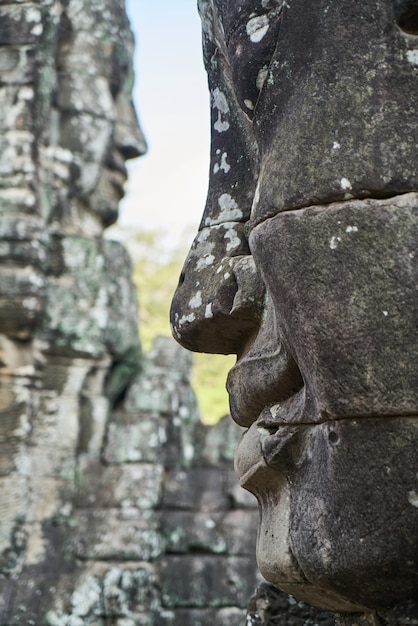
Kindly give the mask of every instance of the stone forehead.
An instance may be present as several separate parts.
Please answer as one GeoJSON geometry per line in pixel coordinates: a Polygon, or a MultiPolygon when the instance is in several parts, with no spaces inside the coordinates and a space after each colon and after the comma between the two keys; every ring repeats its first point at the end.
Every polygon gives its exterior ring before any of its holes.
{"type": "Polygon", "coordinates": [[[65,8],[65,12],[71,23],[73,30],[79,32],[85,32],[92,39],[104,39],[116,42],[120,42],[121,38],[127,43],[131,43],[133,38],[131,32],[129,23],[123,0],[68,0],[65,8]]]}
{"type": "Polygon", "coordinates": [[[64,43],[61,52],[62,64],[66,71],[76,70],[81,76],[86,74],[87,76],[101,74],[105,76],[114,71],[114,67],[124,68],[130,73],[134,48],[134,39],[124,7],[123,3],[118,0],[105,0],[101,2],[94,0],[68,0],[63,13],[60,30],[60,40],[64,43]]]}

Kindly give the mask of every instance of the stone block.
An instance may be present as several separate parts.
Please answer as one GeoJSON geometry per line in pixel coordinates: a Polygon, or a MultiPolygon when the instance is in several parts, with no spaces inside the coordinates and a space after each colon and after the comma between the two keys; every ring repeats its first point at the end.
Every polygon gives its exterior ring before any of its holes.
{"type": "Polygon", "coordinates": [[[221,464],[230,468],[233,464],[236,447],[242,435],[242,430],[228,415],[223,418],[215,425],[205,428],[203,435],[203,444],[199,464],[209,464],[217,467],[221,464]]]}
{"type": "MultiPolygon", "coordinates": [[[[14,242],[21,241],[27,242],[31,244],[35,251],[41,246],[41,242],[39,241],[42,235],[43,221],[39,216],[35,215],[19,214],[14,213],[2,215],[2,218],[0,222],[0,239],[3,243],[5,240],[14,242]]],[[[0,193],[3,195],[5,190],[3,188],[0,193]]]]}
{"type": "Polygon", "coordinates": [[[149,357],[156,366],[168,371],[176,373],[180,380],[184,382],[190,382],[190,376],[193,359],[193,355],[187,350],[183,348],[170,337],[159,336],[155,338],[152,348],[149,353],[149,357]]]}
{"type": "Polygon", "coordinates": [[[60,595],[55,605],[58,610],[50,612],[50,620],[47,624],[73,624],[73,620],[80,619],[80,624],[94,624],[94,620],[104,616],[114,624],[123,622],[136,624],[148,624],[149,611],[154,610],[159,606],[158,595],[155,585],[153,568],[146,563],[112,563],[97,562],[88,564],[76,580],[68,580],[65,589],[73,589],[70,599],[63,603],[60,595]],[[70,611],[65,614],[62,607],[66,605],[70,607],[70,611]]]}
{"type": "Polygon", "coordinates": [[[0,555],[6,550],[10,548],[11,537],[14,527],[25,518],[28,501],[28,485],[26,479],[16,475],[13,475],[6,478],[0,478],[0,517],[1,521],[0,528],[0,555]]]}
{"type": "Polygon", "coordinates": [[[137,361],[130,364],[138,369],[140,357],[140,348],[138,332],[138,316],[137,291],[132,281],[132,261],[128,253],[120,242],[105,239],[103,243],[104,251],[103,285],[105,285],[108,299],[108,317],[106,326],[104,330],[104,340],[109,347],[110,351],[119,358],[124,357],[129,351],[136,350],[136,354],[132,355],[137,361]]]}
{"type": "Polygon", "coordinates": [[[222,513],[208,513],[177,511],[162,511],[160,519],[161,530],[165,543],[165,551],[168,553],[186,553],[192,551],[196,551],[219,554],[227,552],[227,543],[221,527],[222,517],[222,513]]]}
{"type": "Polygon", "coordinates": [[[255,558],[258,522],[259,514],[257,510],[234,510],[226,513],[221,522],[221,531],[226,540],[228,554],[233,555],[249,555],[255,558]]]}
{"type": "Polygon", "coordinates": [[[159,462],[161,452],[161,448],[165,438],[165,434],[161,427],[161,422],[157,416],[141,415],[135,415],[135,421],[133,421],[133,417],[123,413],[114,413],[108,428],[107,441],[104,453],[104,457],[107,463],[114,464],[132,462],[140,462],[155,463],[159,462]]]}
{"type": "Polygon", "coordinates": [[[67,450],[69,454],[73,455],[78,443],[79,433],[79,396],[71,393],[58,393],[54,391],[48,392],[42,393],[37,414],[32,425],[31,440],[31,444],[36,446],[39,445],[46,448],[55,447],[67,450]]]}
{"type": "Polygon", "coordinates": [[[34,177],[32,173],[14,173],[9,176],[5,176],[0,179],[0,195],[1,199],[0,210],[0,214],[2,221],[5,215],[9,212],[19,215],[25,215],[36,214],[38,211],[38,206],[37,197],[31,188],[34,183],[34,177]]]}
{"type": "Polygon", "coordinates": [[[150,375],[149,366],[144,371],[143,375],[139,376],[129,390],[125,403],[126,410],[131,411],[141,411],[155,413],[170,414],[177,408],[173,404],[173,397],[176,391],[176,383],[168,378],[166,371],[161,371],[155,372],[155,375],[150,375]]]}
{"type": "Polygon", "coordinates": [[[225,488],[232,504],[232,508],[251,508],[256,509],[258,508],[257,501],[254,495],[242,487],[240,486],[238,478],[234,470],[231,468],[225,470],[225,482],[226,486],[225,488]]]}
{"type": "Polygon", "coordinates": [[[117,618],[112,622],[112,626],[129,626],[155,626],[154,618],[151,613],[140,613],[131,617],[127,617],[117,618]]]}
{"type": "Polygon", "coordinates": [[[3,133],[11,129],[20,130],[25,130],[29,131],[33,128],[34,120],[34,102],[35,95],[34,88],[30,85],[11,85],[0,88],[0,108],[3,112],[0,123],[0,131],[3,133]]]}
{"type": "Polygon", "coordinates": [[[41,248],[37,246],[37,241],[15,241],[17,240],[6,241],[2,240],[0,243],[0,264],[14,263],[19,266],[27,264],[34,266],[39,265],[41,258],[43,257],[41,248]]]}
{"type": "Polygon", "coordinates": [[[170,472],[164,484],[163,505],[166,508],[183,509],[199,509],[203,511],[211,511],[224,510],[228,508],[230,503],[224,488],[223,471],[213,468],[194,468],[196,469],[185,471],[174,471],[170,472]]]}
{"type": "Polygon", "coordinates": [[[245,626],[246,619],[244,610],[234,607],[228,607],[217,610],[209,609],[184,609],[168,610],[162,611],[155,616],[155,626],[245,626]]]}
{"type": "Polygon", "coordinates": [[[42,13],[41,9],[36,7],[36,4],[29,4],[25,6],[12,5],[0,7],[0,21],[1,25],[0,34],[0,46],[29,44],[35,42],[43,32],[42,13]]]}
{"type": "Polygon", "coordinates": [[[123,616],[129,617],[138,613],[153,609],[158,606],[158,594],[156,589],[154,573],[153,569],[145,565],[134,565],[127,566],[112,567],[106,574],[103,579],[103,586],[104,608],[106,615],[118,617],[123,616]]]}
{"type": "Polygon", "coordinates": [[[30,403],[30,393],[28,389],[21,389],[15,388],[4,385],[0,390],[0,443],[24,441],[26,438],[30,429],[29,419],[30,403]]]}
{"type": "Polygon", "coordinates": [[[73,450],[71,449],[53,446],[48,447],[37,445],[35,446],[29,446],[26,450],[25,458],[20,461],[19,466],[19,472],[23,475],[41,478],[55,478],[70,483],[75,483],[76,471],[76,458],[73,450]]]}
{"type": "Polygon", "coordinates": [[[35,170],[32,154],[35,144],[35,135],[28,130],[10,130],[1,134],[0,139],[0,176],[9,176],[18,173],[33,174],[35,170]]]}
{"type": "Polygon", "coordinates": [[[253,558],[255,554],[258,522],[258,510],[237,510],[226,512],[213,512],[209,513],[167,510],[161,512],[160,518],[161,530],[165,543],[165,552],[170,553],[181,553],[194,552],[235,555],[245,555],[253,558]]]}
{"type": "MultiPolygon", "coordinates": [[[[42,389],[47,392],[48,390],[57,391],[61,394],[80,395],[86,384],[88,376],[93,369],[98,374],[102,373],[102,380],[106,373],[107,361],[96,361],[92,359],[84,358],[73,358],[65,356],[54,355],[49,355],[43,370],[42,383],[42,389]]],[[[95,388],[97,395],[100,391],[95,388]]]]}
{"type": "Polygon", "coordinates": [[[105,291],[101,288],[100,279],[103,268],[103,256],[98,242],[88,237],[64,237],[51,242],[56,265],[53,279],[49,280],[49,326],[57,344],[73,350],[89,354],[94,358],[98,358],[103,352],[102,339],[102,331],[106,321],[106,309],[107,301],[105,291]]]}
{"type": "Polygon", "coordinates": [[[9,46],[0,48],[0,70],[2,78],[2,82],[8,84],[20,85],[28,83],[33,79],[35,71],[35,46],[9,46]]]}
{"type": "Polygon", "coordinates": [[[45,284],[44,277],[34,267],[18,268],[8,268],[2,267],[0,273],[0,325],[4,334],[17,339],[26,339],[30,337],[35,327],[39,324],[44,311],[45,295],[45,284]]]}
{"type": "Polygon", "coordinates": [[[26,451],[24,446],[22,450],[22,444],[13,440],[12,442],[0,442],[0,476],[8,476],[12,473],[19,473],[20,466],[20,462],[25,456],[26,451]]]}
{"type": "Polygon", "coordinates": [[[112,509],[100,511],[78,511],[74,520],[79,529],[78,538],[76,542],[75,549],[77,556],[84,559],[107,560],[111,559],[120,561],[133,560],[151,561],[158,557],[162,550],[162,543],[155,518],[150,511],[139,511],[135,509],[129,509],[121,510],[112,509]]]}
{"type": "Polygon", "coordinates": [[[216,556],[198,555],[189,556],[164,556],[157,566],[158,578],[162,593],[162,603],[164,607],[169,609],[189,607],[200,608],[218,608],[232,606],[245,607],[248,599],[255,586],[256,572],[253,561],[249,558],[237,557],[231,557],[225,558],[216,556]]]}
{"type": "Polygon", "coordinates": [[[30,492],[26,514],[26,518],[28,522],[36,522],[40,523],[53,518],[58,518],[62,509],[66,503],[71,502],[74,491],[74,485],[72,481],[66,481],[54,478],[44,478],[32,477],[29,482],[30,486],[30,492]]]}
{"type": "Polygon", "coordinates": [[[79,461],[79,481],[77,501],[77,506],[81,508],[100,508],[131,507],[143,510],[155,508],[159,501],[162,487],[163,473],[163,467],[157,464],[135,463],[123,465],[105,466],[98,461],[92,461],[87,457],[79,461]]]}

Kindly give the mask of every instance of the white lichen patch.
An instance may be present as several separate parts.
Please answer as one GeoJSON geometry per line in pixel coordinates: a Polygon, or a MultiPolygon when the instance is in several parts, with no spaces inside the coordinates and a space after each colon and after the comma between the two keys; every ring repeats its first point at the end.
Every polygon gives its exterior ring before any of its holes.
{"type": "Polygon", "coordinates": [[[22,303],[24,308],[28,310],[36,311],[39,307],[39,303],[38,298],[34,297],[28,297],[24,299],[22,303]]]}
{"type": "Polygon", "coordinates": [[[338,141],[334,141],[333,144],[332,148],[335,152],[336,151],[340,150],[341,146],[339,142],[338,141]]]}
{"type": "Polygon", "coordinates": [[[98,579],[94,576],[88,576],[75,590],[72,595],[71,600],[72,613],[79,616],[83,616],[88,615],[93,608],[100,606],[102,590],[98,579]]]}
{"type": "Polygon", "coordinates": [[[226,251],[230,251],[236,248],[240,245],[241,242],[239,237],[236,231],[233,227],[230,227],[226,232],[224,235],[224,239],[229,240],[226,246],[226,251]]]}
{"type": "Polygon", "coordinates": [[[196,241],[197,244],[202,244],[206,242],[210,235],[210,230],[208,229],[204,229],[200,231],[197,236],[196,241]]]}
{"type": "Polygon", "coordinates": [[[184,457],[186,461],[190,461],[193,459],[194,455],[194,448],[192,444],[189,443],[184,446],[183,451],[184,457]]]}
{"type": "Polygon", "coordinates": [[[268,66],[265,65],[259,70],[256,81],[256,86],[259,91],[261,91],[268,74],[268,66]]]}
{"type": "Polygon", "coordinates": [[[352,187],[351,183],[347,178],[343,177],[340,182],[340,186],[342,190],[347,190],[352,189],[352,187]]]}
{"type": "Polygon", "coordinates": [[[223,193],[218,200],[218,205],[220,210],[219,214],[215,217],[207,217],[205,220],[205,226],[213,226],[221,223],[241,220],[243,216],[243,213],[234,199],[231,195],[227,193],[223,193]]]}
{"type": "Polygon", "coordinates": [[[37,523],[31,525],[31,531],[28,537],[28,542],[26,548],[26,563],[29,565],[35,565],[39,563],[44,559],[46,552],[46,542],[43,534],[42,525],[37,523]]]}
{"type": "Polygon", "coordinates": [[[220,196],[218,200],[218,204],[221,210],[220,217],[226,220],[239,219],[243,217],[243,212],[239,209],[238,205],[229,193],[225,193],[220,196]]]}
{"type": "Polygon", "coordinates": [[[201,291],[199,291],[190,299],[189,303],[189,307],[192,308],[199,308],[202,304],[202,296],[201,291]]]}
{"type": "Polygon", "coordinates": [[[215,528],[216,524],[214,520],[210,518],[208,518],[205,522],[204,524],[206,528],[210,529],[215,528]]]}
{"type": "Polygon", "coordinates": [[[418,49],[414,49],[406,51],[406,57],[408,61],[409,62],[414,65],[418,66],[418,49]]]}
{"type": "Polygon", "coordinates": [[[206,267],[213,265],[215,258],[213,254],[207,254],[200,258],[199,258],[195,269],[200,270],[206,267]]]}
{"type": "Polygon", "coordinates": [[[262,15],[253,17],[249,20],[246,26],[246,31],[252,43],[259,43],[263,39],[267,32],[269,28],[269,20],[267,15],[262,15]]]}
{"type": "Polygon", "coordinates": [[[34,90],[32,87],[28,86],[24,86],[19,89],[18,94],[18,99],[21,100],[29,101],[33,100],[35,93],[34,95],[34,90]]]}
{"type": "Polygon", "coordinates": [[[217,109],[218,113],[217,119],[214,124],[214,128],[217,132],[221,133],[227,131],[229,128],[229,122],[222,118],[229,113],[229,106],[225,94],[217,87],[212,93],[212,108],[217,109]]]}
{"type": "Polygon", "coordinates": [[[331,250],[335,250],[341,242],[341,238],[337,236],[332,236],[329,243],[329,246],[331,250]]]}
{"type": "Polygon", "coordinates": [[[383,310],[382,313],[384,317],[387,317],[388,316],[388,312],[387,310],[383,310]]]}
{"type": "Polygon", "coordinates": [[[348,233],[353,233],[358,232],[358,227],[356,226],[352,226],[350,225],[346,227],[345,232],[348,233]]]}
{"type": "MultiPolygon", "coordinates": [[[[226,152],[223,152],[221,156],[220,163],[215,163],[213,170],[214,174],[217,174],[221,169],[225,174],[229,172],[231,168],[230,164],[226,161],[228,156],[226,152]]],[[[221,153],[218,149],[217,154],[221,153]]]]}
{"type": "Polygon", "coordinates": [[[27,9],[25,16],[27,22],[32,22],[37,23],[41,22],[41,16],[42,18],[41,11],[35,7],[31,7],[27,9]]]}
{"type": "Polygon", "coordinates": [[[187,315],[183,315],[178,321],[178,325],[181,326],[186,323],[190,323],[196,320],[196,315],[193,313],[191,313],[187,315]]]}
{"type": "Polygon", "coordinates": [[[410,504],[416,508],[418,508],[418,494],[416,491],[412,490],[408,493],[408,500],[410,504]]]}
{"type": "Polygon", "coordinates": [[[39,36],[43,33],[43,27],[41,23],[39,24],[35,24],[30,31],[32,35],[39,36]]]}

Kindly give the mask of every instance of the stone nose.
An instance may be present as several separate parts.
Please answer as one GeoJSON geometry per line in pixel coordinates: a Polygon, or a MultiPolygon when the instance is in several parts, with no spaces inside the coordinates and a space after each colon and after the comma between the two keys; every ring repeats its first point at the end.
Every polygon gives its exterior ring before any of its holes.
{"type": "Polygon", "coordinates": [[[244,223],[227,222],[202,229],[196,237],[185,263],[172,303],[170,317],[173,334],[177,341],[187,349],[199,352],[227,354],[240,354],[259,326],[264,304],[264,286],[249,252],[244,232],[244,223]]]}
{"type": "Polygon", "coordinates": [[[116,113],[117,117],[114,132],[114,141],[117,148],[125,160],[136,158],[146,153],[147,149],[147,144],[143,133],[139,123],[135,108],[131,100],[122,93],[118,98],[116,104],[116,113]]]}

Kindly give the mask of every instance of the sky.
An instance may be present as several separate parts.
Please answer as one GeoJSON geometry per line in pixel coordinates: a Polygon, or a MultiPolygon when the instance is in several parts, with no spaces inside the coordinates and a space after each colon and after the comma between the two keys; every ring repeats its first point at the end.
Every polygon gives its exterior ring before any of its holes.
{"type": "Polygon", "coordinates": [[[142,230],[163,229],[167,234],[165,242],[168,246],[189,245],[200,220],[206,198],[209,162],[209,99],[201,49],[201,28],[195,0],[126,0],[127,10],[136,40],[134,64],[136,79],[133,96],[140,122],[148,143],[148,154],[128,163],[129,178],[126,187],[126,195],[121,204],[119,223],[123,228],[142,230]]]}

